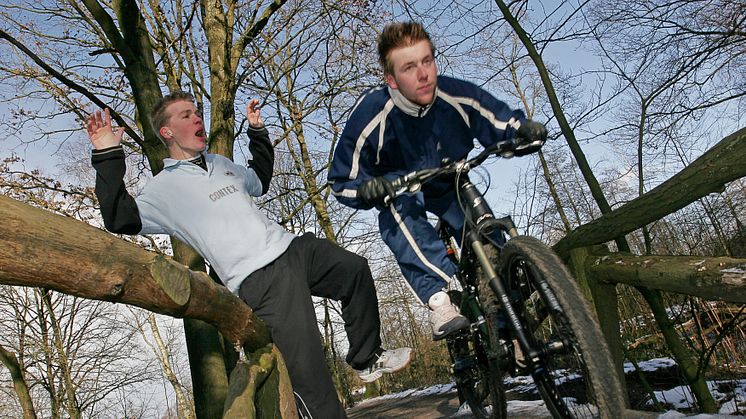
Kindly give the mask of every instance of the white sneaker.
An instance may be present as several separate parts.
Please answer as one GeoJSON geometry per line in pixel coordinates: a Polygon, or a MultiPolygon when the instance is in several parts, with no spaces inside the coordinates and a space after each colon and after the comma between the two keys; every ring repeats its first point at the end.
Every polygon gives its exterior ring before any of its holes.
{"type": "Polygon", "coordinates": [[[459,313],[455,305],[452,304],[447,293],[441,290],[429,298],[428,304],[431,309],[430,316],[430,320],[433,332],[433,340],[439,340],[444,338],[454,332],[467,327],[471,324],[468,319],[459,313]]]}
{"type": "Polygon", "coordinates": [[[401,370],[409,364],[412,354],[412,349],[407,347],[390,350],[385,350],[379,355],[377,360],[370,366],[362,370],[356,370],[357,374],[363,382],[370,383],[380,378],[385,373],[392,373],[401,370]]]}

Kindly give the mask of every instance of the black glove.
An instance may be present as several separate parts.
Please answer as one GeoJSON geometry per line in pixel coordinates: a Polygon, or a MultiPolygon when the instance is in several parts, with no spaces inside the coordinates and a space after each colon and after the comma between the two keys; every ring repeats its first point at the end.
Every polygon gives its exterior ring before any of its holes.
{"type": "Polygon", "coordinates": [[[516,147],[514,151],[514,156],[522,156],[533,153],[541,149],[547,138],[547,130],[543,124],[530,120],[526,120],[521,123],[521,125],[516,132],[515,140],[516,147]]]}
{"type": "Polygon", "coordinates": [[[390,181],[382,177],[377,177],[364,182],[358,189],[358,196],[365,204],[372,206],[384,206],[388,204],[385,201],[386,197],[393,198],[395,197],[395,189],[390,181]]]}

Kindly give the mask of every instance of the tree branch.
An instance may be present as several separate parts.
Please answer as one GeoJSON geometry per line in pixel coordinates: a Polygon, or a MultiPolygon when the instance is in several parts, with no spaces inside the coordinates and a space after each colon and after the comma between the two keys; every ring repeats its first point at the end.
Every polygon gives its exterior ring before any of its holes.
{"type": "Polygon", "coordinates": [[[109,108],[111,116],[120,126],[125,128],[125,132],[138,144],[142,144],[142,139],[132,127],[116,111],[112,109],[95,95],[84,87],[70,79],[46,63],[37,55],[8,33],[0,29],[0,39],[5,39],[31,59],[46,72],[66,86],[74,90],[82,95],[101,108],[109,108]]]}

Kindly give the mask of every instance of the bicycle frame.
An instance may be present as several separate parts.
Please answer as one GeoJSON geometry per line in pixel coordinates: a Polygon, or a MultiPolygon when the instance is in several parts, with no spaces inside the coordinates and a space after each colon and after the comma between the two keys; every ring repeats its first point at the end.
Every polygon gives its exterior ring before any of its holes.
{"type": "MultiPolygon", "coordinates": [[[[530,367],[535,371],[541,368],[540,352],[530,344],[527,334],[511,301],[505,286],[495,269],[495,262],[491,261],[483,249],[488,234],[498,229],[511,238],[518,236],[514,223],[510,217],[496,218],[480,191],[465,176],[472,168],[478,166],[492,155],[512,156],[516,145],[510,141],[503,141],[489,147],[471,159],[454,162],[444,161],[444,165],[438,168],[425,169],[417,171],[391,181],[395,191],[394,196],[386,197],[384,202],[387,206],[393,197],[406,193],[418,192],[423,184],[439,176],[450,175],[455,176],[456,192],[464,213],[465,221],[464,241],[461,245],[462,253],[460,260],[455,260],[460,272],[471,268],[464,265],[475,257],[480,265],[491,289],[501,305],[500,309],[505,313],[510,327],[523,352],[530,367]]],[[[482,312],[471,319],[484,318],[482,312]]],[[[560,309],[556,304],[551,308],[560,309]]],[[[461,309],[472,310],[468,306],[461,309]]]]}
{"type": "MultiPolygon", "coordinates": [[[[474,255],[487,279],[489,286],[500,303],[500,308],[506,316],[514,338],[517,339],[531,368],[540,368],[541,361],[540,354],[529,342],[525,329],[510,299],[508,292],[499,275],[495,270],[496,262],[489,259],[483,247],[488,235],[498,229],[510,238],[516,237],[518,233],[510,216],[496,218],[480,191],[467,179],[457,178],[457,195],[464,211],[466,230],[461,248],[462,252],[461,257],[456,261],[459,268],[459,276],[465,291],[465,296],[462,300],[460,309],[468,318],[478,320],[471,328],[477,327],[484,336],[488,336],[484,319],[484,312],[476,300],[478,293],[476,283],[468,283],[465,278],[472,276],[466,272],[473,271],[474,267],[469,265],[474,255]]],[[[496,355],[505,356],[506,351],[501,348],[497,348],[501,353],[496,355]]],[[[500,250],[497,246],[498,255],[500,250]]]]}

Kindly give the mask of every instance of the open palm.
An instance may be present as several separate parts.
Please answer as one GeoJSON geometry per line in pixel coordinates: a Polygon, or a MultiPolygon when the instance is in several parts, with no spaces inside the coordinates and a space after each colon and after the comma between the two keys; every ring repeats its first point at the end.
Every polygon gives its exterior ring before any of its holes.
{"type": "Polygon", "coordinates": [[[104,111],[103,118],[100,110],[99,110],[90,115],[87,125],[87,130],[89,138],[95,149],[103,149],[120,145],[123,134],[124,128],[119,128],[114,132],[111,125],[111,121],[109,109],[107,107],[104,111]]]}

